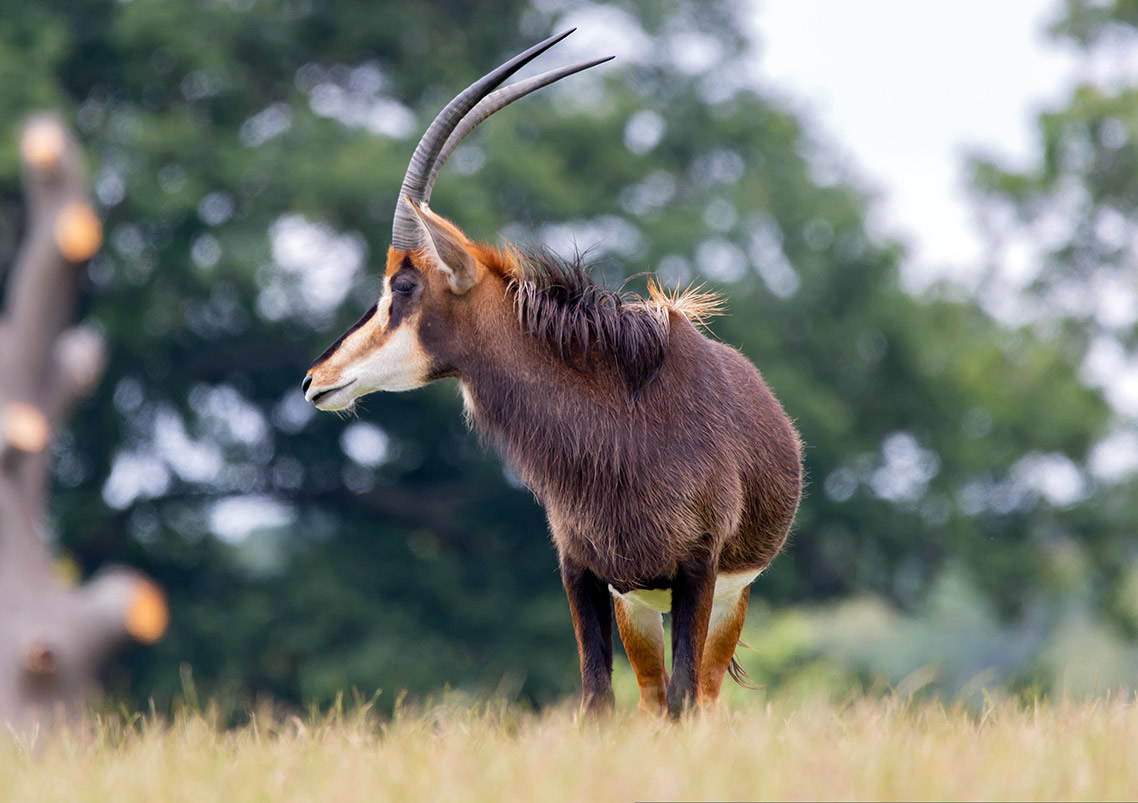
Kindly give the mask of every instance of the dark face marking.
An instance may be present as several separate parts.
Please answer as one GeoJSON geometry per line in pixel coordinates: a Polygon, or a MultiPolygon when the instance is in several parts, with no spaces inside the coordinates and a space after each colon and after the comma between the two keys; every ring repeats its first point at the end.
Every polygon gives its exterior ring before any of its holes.
{"type": "MultiPolygon", "coordinates": [[[[421,294],[421,286],[419,274],[410,259],[405,257],[398,272],[391,277],[390,284],[392,298],[389,319],[386,331],[391,331],[397,327],[410,309],[412,300],[417,300],[421,294]]],[[[378,312],[378,303],[368,309],[357,322],[350,327],[317,358],[313,361],[308,370],[310,371],[331,357],[339,348],[345,339],[364,325],[378,312]]]]}
{"type": "Polygon", "coordinates": [[[313,362],[309,367],[309,372],[331,357],[337,350],[345,339],[351,334],[368,322],[376,313],[378,305],[373,305],[367,310],[359,320],[348,329],[317,358],[313,362]]]}
{"type": "Polygon", "coordinates": [[[391,296],[388,321],[386,331],[392,331],[397,328],[411,311],[421,300],[423,289],[418,271],[410,267],[410,262],[406,261],[401,270],[391,277],[389,281],[391,296]]]}

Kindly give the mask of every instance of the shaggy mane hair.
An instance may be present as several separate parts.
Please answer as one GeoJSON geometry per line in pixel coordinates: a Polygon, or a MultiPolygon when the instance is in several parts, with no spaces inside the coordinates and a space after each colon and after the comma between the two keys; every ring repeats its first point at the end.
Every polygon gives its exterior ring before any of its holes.
{"type": "Polygon", "coordinates": [[[523,331],[547,344],[565,364],[576,370],[582,370],[590,355],[598,353],[609,356],[620,372],[633,402],[658,374],[668,351],[670,325],[669,310],[674,310],[698,325],[719,311],[719,298],[698,289],[669,293],[654,281],[649,283],[649,299],[596,284],[579,251],[570,259],[563,258],[544,248],[512,253],[513,281],[517,318],[523,331]]]}

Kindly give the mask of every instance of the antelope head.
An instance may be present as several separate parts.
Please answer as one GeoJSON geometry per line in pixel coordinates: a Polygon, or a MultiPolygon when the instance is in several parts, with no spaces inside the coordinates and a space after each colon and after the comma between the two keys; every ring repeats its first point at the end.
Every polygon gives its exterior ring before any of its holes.
{"type": "Polygon", "coordinates": [[[456,226],[429,210],[430,195],[442,165],[464,138],[487,117],[519,98],[567,76],[609,60],[605,58],[553,70],[499,89],[501,84],[522,67],[574,31],[570,30],[541,42],[481,78],[459,94],[439,113],[418,142],[404,177],[396,207],[382,293],[377,303],[312,363],[301,386],[307,400],[323,411],[350,408],[359,397],[375,391],[401,391],[415,388],[454,372],[438,348],[440,326],[428,324],[455,318],[446,311],[473,295],[488,272],[477,256],[485,250],[474,246],[456,226]]]}

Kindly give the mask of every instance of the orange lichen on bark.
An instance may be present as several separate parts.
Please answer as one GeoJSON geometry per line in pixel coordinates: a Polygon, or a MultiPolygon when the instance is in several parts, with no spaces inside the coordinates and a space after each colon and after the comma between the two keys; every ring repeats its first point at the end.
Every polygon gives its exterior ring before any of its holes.
{"type": "Polygon", "coordinates": [[[153,643],[160,639],[167,629],[169,622],[169,611],[165,594],[159,586],[147,580],[138,580],[124,615],[127,632],[136,640],[145,644],[153,643]]]}
{"type": "Polygon", "coordinates": [[[65,146],[65,133],[57,123],[49,120],[40,120],[30,124],[25,130],[20,142],[20,154],[25,163],[37,170],[43,171],[54,169],[58,164],[65,146]]]}
{"type": "Polygon", "coordinates": [[[102,243],[102,227],[100,221],[89,204],[79,201],[72,201],[65,205],[56,218],[54,230],[55,240],[62,256],[70,262],[82,262],[93,256],[102,243]]]}
{"type": "Polygon", "coordinates": [[[5,442],[18,450],[30,453],[41,453],[50,441],[50,425],[43,413],[32,405],[21,402],[12,402],[0,414],[0,431],[5,442]]]}

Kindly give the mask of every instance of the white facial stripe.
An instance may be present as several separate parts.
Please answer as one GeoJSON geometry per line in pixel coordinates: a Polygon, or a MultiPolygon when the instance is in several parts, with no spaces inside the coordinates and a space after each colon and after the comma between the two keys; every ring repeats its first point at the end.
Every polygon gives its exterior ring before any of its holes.
{"type": "Polygon", "coordinates": [[[390,282],[389,278],[385,278],[383,291],[377,305],[377,324],[381,330],[386,329],[390,319],[390,310],[392,302],[392,294],[390,288],[390,282]]]}
{"type": "Polygon", "coordinates": [[[380,348],[369,352],[348,366],[344,373],[357,378],[361,394],[376,391],[401,391],[420,387],[428,382],[429,362],[419,343],[414,327],[407,322],[401,325],[391,334],[380,348]]]}
{"type": "Polygon", "coordinates": [[[361,327],[347,335],[328,363],[334,374],[324,381],[336,389],[325,394],[325,388],[317,383],[308,389],[307,395],[320,409],[335,410],[351,406],[356,398],[375,391],[403,391],[427,385],[431,362],[418,342],[417,315],[402,320],[395,330],[387,332],[391,318],[392,294],[386,278],[384,292],[377,303],[375,315],[361,327]]]}

